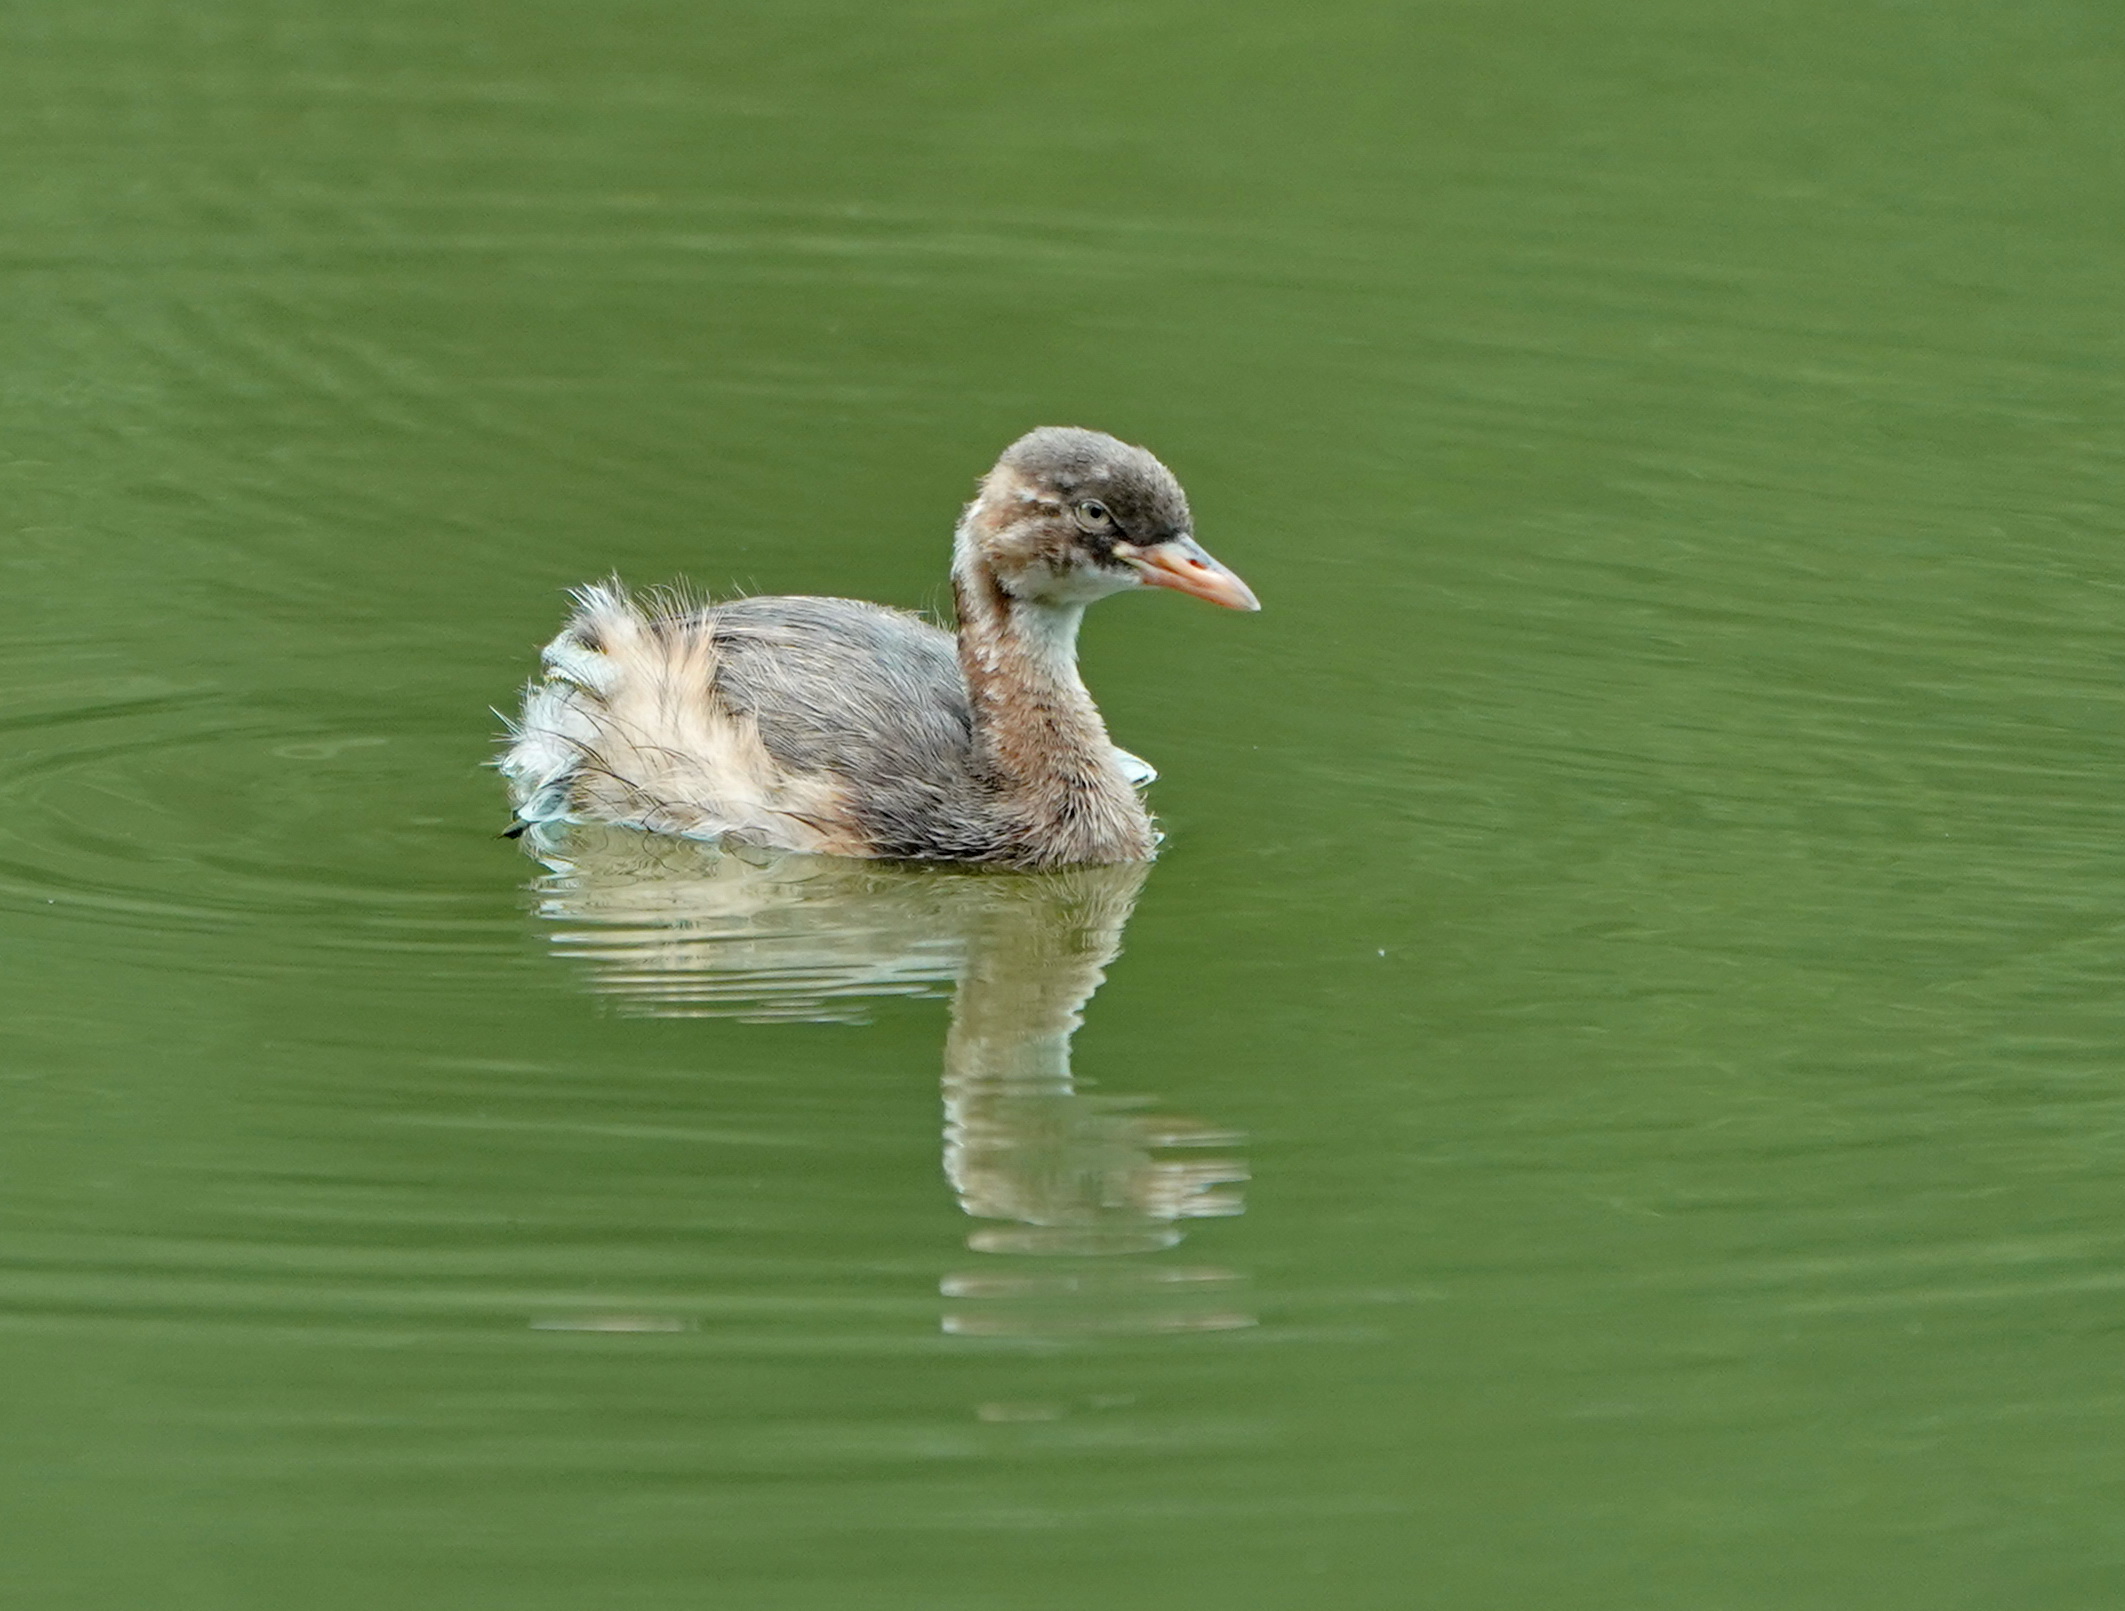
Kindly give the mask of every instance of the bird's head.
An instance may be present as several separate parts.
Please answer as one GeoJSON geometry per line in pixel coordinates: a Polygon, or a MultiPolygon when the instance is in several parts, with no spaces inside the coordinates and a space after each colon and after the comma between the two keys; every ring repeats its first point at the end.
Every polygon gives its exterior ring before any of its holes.
{"type": "Polygon", "coordinates": [[[1080,428],[1042,427],[1012,443],[986,478],[960,524],[960,558],[980,562],[1007,596],[1023,601],[1061,607],[1080,606],[1119,591],[1145,586],[1173,588],[1233,609],[1259,610],[1253,591],[1195,542],[1186,495],[1172,473],[1152,453],[1105,434],[1080,428]]]}

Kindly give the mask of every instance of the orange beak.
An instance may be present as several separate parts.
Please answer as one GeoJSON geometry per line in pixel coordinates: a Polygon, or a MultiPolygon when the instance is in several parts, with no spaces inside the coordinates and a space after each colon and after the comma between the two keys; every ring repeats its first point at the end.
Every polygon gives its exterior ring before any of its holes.
{"type": "Polygon", "coordinates": [[[1144,548],[1117,544],[1117,550],[1138,572],[1145,584],[1178,590],[1228,608],[1257,612],[1261,607],[1255,595],[1241,579],[1206,552],[1193,538],[1184,536],[1144,548]]]}

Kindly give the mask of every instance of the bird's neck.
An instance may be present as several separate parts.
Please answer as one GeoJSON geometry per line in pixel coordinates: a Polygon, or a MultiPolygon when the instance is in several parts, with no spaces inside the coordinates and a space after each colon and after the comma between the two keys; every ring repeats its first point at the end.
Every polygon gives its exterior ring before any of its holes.
{"type": "Polygon", "coordinates": [[[1076,640],[1084,605],[1055,605],[1014,598],[964,542],[952,571],[959,625],[958,652],[970,699],[978,764],[1010,802],[1013,813],[1025,822],[1034,861],[1127,862],[1148,857],[1153,843],[1148,819],[1131,785],[1121,773],[1103,721],[1077,671],[1076,640]]]}

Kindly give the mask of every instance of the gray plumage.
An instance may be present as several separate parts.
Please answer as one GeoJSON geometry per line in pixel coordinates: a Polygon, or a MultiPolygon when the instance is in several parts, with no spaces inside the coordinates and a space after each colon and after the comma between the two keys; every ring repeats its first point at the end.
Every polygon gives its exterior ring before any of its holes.
{"type": "Polygon", "coordinates": [[[755,721],[769,755],[791,771],[866,779],[868,787],[850,800],[850,810],[877,855],[897,858],[995,860],[1009,837],[1011,823],[992,780],[982,778],[974,749],[973,719],[955,636],[915,615],[867,602],[827,597],[792,596],[737,599],[701,612],[716,645],[719,690],[734,711],[755,721]]]}
{"type": "Polygon", "coordinates": [[[1092,431],[1047,428],[1019,440],[983,481],[955,534],[956,636],[911,614],[856,600],[769,596],[694,606],[667,596],[631,597],[615,583],[579,590],[577,612],[544,653],[545,680],[530,687],[501,767],[523,824],[598,820],[703,838],[845,855],[1035,866],[1146,860],[1157,840],[1135,787],[1154,774],[1112,743],[1075,669],[1075,637],[1083,607],[1111,592],[1147,584],[1184,590],[1236,608],[1256,608],[1251,593],[1193,542],[1180,484],[1151,454],[1092,431]]]}

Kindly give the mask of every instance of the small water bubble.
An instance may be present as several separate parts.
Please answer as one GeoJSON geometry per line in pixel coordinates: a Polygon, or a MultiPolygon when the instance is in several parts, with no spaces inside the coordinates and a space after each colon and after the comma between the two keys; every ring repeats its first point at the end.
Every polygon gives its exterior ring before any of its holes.
{"type": "Polygon", "coordinates": [[[1062,1418],[1066,1412],[1063,1405],[1041,1402],[988,1402],[976,1406],[976,1415],[982,1422],[996,1424],[1056,1421],[1062,1418]]]}

